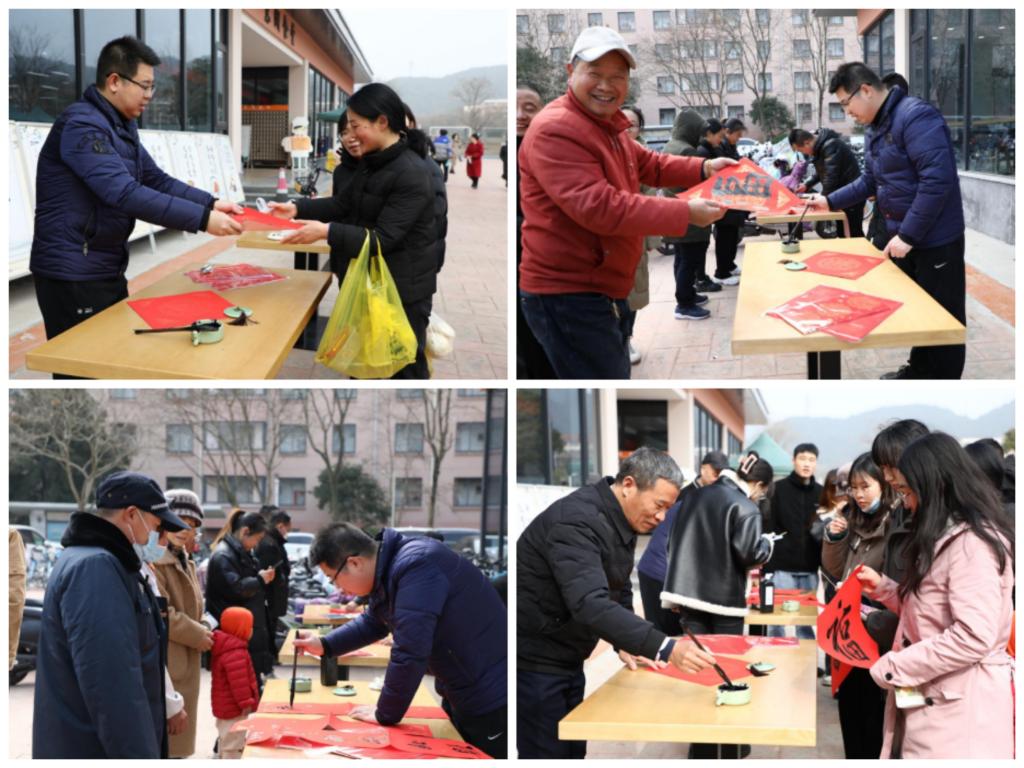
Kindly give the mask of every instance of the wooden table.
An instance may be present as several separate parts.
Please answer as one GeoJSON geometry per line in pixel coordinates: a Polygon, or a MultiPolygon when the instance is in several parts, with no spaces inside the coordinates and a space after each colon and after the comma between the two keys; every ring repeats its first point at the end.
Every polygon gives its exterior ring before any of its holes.
{"type": "Polygon", "coordinates": [[[591,740],[816,746],[816,646],[814,640],[800,640],[798,647],[774,647],[754,648],[742,657],[748,661],[767,661],[777,666],[768,676],[742,678],[752,689],[751,704],[737,707],[715,705],[716,688],[683,681],[644,670],[631,671],[624,667],[559,722],[559,738],[563,740],[591,740]]]}
{"type": "MultiPolygon", "coordinates": [[[[360,681],[348,683],[357,689],[357,695],[348,697],[333,696],[332,688],[325,688],[319,684],[319,676],[314,676],[311,693],[296,693],[294,702],[351,702],[356,704],[371,705],[375,704],[380,692],[369,690],[369,681],[360,681]]],[[[242,754],[242,758],[272,758],[292,760],[307,759],[304,752],[297,750],[290,750],[256,746],[246,746],[242,754]]],[[[431,730],[434,737],[461,740],[461,738],[448,719],[431,719],[406,718],[402,723],[419,723],[427,725],[431,730]]],[[[261,701],[288,702],[290,677],[286,679],[272,679],[267,681],[261,701]]],[[[425,685],[421,684],[411,703],[412,706],[438,706],[437,702],[425,685]]],[[[265,716],[279,717],[292,717],[300,719],[313,719],[316,715],[286,715],[274,714],[265,716]]],[[[260,713],[255,713],[256,718],[264,715],[260,713]]]]}
{"type": "Polygon", "coordinates": [[[745,618],[745,624],[755,626],[773,625],[780,626],[816,626],[819,608],[815,605],[801,604],[799,610],[795,612],[783,611],[781,606],[782,600],[776,602],[772,613],[762,613],[752,608],[745,618]]]}
{"type": "MultiPolygon", "coordinates": [[[[188,332],[136,335],[132,329],[148,327],[124,300],[27,353],[28,369],[91,378],[163,379],[184,378],[209,379],[269,379],[277,374],[302,330],[313,315],[330,282],[330,274],[274,268],[273,272],[286,276],[287,280],[219,292],[228,300],[253,309],[256,323],[242,327],[224,326],[224,340],[216,344],[193,346],[188,332]]],[[[170,275],[133,295],[131,299],[171,295],[208,289],[205,285],[194,283],[182,272],[170,275]]]]}
{"type": "Polygon", "coordinates": [[[966,329],[889,259],[855,281],[803,271],[790,271],[778,262],[782,259],[802,260],[820,251],[830,250],[875,256],[882,254],[863,238],[840,238],[827,240],[802,240],[799,254],[782,254],[778,242],[759,242],[746,244],[733,329],[732,352],[737,355],[806,352],[808,356],[808,379],[839,379],[841,374],[840,355],[842,351],[869,348],[947,345],[966,343],[966,329]],[[782,320],[765,316],[764,312],[818,285],[834,286],[900,301],[904,304],[859,343],[846,342],[822,332],[803,335],[782,320]]]}
{"type": "MultiPolygon", "coordinates": [[[[809,209],[802,219],[802,222],[841,221],[845,237],[849,238],[849,222],[845,211],[833,211],[811,212],[809,209]]],[[[801,220],[801,213],[794,214],[761,214],[755,216],[755,220],[758,225],[791,224],[801,220]]]]}
{"type": "Polygon", "coordinates": [[[304,611],[302,615],[297,617],[300,623],[307,625],[328,625],[337,626],[348,622],[360,615],[362,612],[356,612],[343,614],[331,615],[329,610],[332,606],[324,604],[312,604],[304,606],[304,611]]]}
{"type": "MultiPolygon", "coordinates": [[[[369,656],[343,656],[338,658],[339,669],[343,667],[367,667],[386,668],[390,660],[391,647],[378,644],[373,644],[360,649],[373,654],[369,656]]],[[[279,663],[291,666],[294,656],[294,641],[297,630],[292,629],[288,633],[278,655],[279,663]]],[[[311,666],[319,667],[320,662],[318,657],[304,653],[299,655],[298,665],[302,667],[311,666]]]]}

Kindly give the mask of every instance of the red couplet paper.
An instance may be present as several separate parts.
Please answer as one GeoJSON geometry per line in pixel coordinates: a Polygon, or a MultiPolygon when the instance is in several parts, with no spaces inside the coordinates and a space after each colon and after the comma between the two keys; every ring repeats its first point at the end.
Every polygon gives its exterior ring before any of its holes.
{"type": "Polygon", "coordinates": [[[787,214],[802,210],[805,204],[770,174],[747,158],[743,158],[735,165],[729,166],[700,184],[678,195],[682,200],[704,199],[716,201],[727,208],[765,214],[787,214]]]}
{"type": "Polygon", "coordinates": [[[806,335],[818,331],[823,331],[847,341],[859,341],[901,306],[901,302],[829,286],[819,285],[766,312],[770,316],[782,319],[802,334],[806,335]]]}
{"type": "MultiPolygon", "coordinates": [[[[317,714],[343,716],[348,715],[355,705],[350,702],[296,702],[294,707],[289,707],[288,702],[280,702],[260,701],[257,711],[262,713],[317,714]]],[[[404,716],[411,719],[449,719],[442,707],[433,706],[410,706],[404,716]]]]}
{"type": "Polygon", "coordinates": [[[197,320],[222,318],[225,309],[235,304],[211,291],[197,291],[184,294],[129,300],[128,304],[150,328],[161,329],[187,326],[197,320]]]}
{"type": "Polygon", "coordinates": [[[391,733],[391,746],[404,753],[427,755],[437,758],[490,759],[488,755],[477,748],[465,742],[453,740],[419,736],[401,732],[391,733]]]}
{"type": "Polygon", "coordinates": [[[852,280],[856,280],[883,262],[884,258],[858,254],[845,253],[834,251],[820,251],[804,260],[807,271],[852,280]]]}
{"type": "MultiPolygon", "coordinates": [[[[714,669],[710,667],[696,674],[682,672],[682,671],[670,664],[661,669],[653,669],[644,665],[644,669],[681,680],[707,686],[716,686],[723,683],[722,679],[714,669]]],[[[716,661],[732,681],[753,675],[746,667],[748,662],[741,659],[728,656],[716,656],[716,661]]]]}
{"type": "Polygon", "coordinates": [[[754,647],[799,647],[798,638],[730,635],[697,635],[700,642],[712,654],[744,655],[754,647]]]}
{"type": "MultiPolygon", "coordinates": [[[[798,589],[775,589],[775,602],[779,603],[786,600],[798,600],[801,604],[812,605],[820,605],[817,600],[815,594],[798,589]]],[[[759,595],[756,590],[749,593],[747,599],[748,605],[757,605],[759,602],[759,595]]]]}
{"type": "Polygon", "coordinates": [[[219,265],[204,273],[199,270],[190,271],[185,274],[195,283],[208,285],[215,290],[221,291],[273,282],[286,279],[282,276],[264,268],[242,263],[233,265],[219,265]]]}
{"type": "Polygon", "coordinates": [[[244,231],[270,231],[293,230],[302,228],[303,224],[297,222],[279,218],[270,214],[265,214],[251,208],[243,207],[243,214],[229,214],[232,218],[242,224],[244,231]]]}
{"type": "Polygon", "coordinates": [[[879,659],[877,643],[871,638],[861,620],[860,614],[862,585],[856,576],[863,566],[858,566],[849,576],[818,618],[817,625],[817,643],[830,656],[856,667],[869,668],[879,659]]]}
{"type": "Polygon", "coordinates": [[[832,680],[831,685],[831,690],[833,697],[835,697],[842,683],[852,670],[852,666],[843,662],[836,658],[827,657],[830,664],[830,671],[832,680]]]}

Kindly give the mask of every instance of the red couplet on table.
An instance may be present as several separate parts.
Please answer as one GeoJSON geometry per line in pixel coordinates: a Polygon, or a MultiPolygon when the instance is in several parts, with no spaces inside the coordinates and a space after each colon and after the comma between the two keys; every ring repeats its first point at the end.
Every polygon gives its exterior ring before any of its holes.
{"type": "Polygon", "coordinates": [[[879,658],[877,643],[871,638],[863,624],[860,613],[862,590],[861,582],[856,576],[863,566],[858,566],[848,577],[817,619],[817,643],[829,655],[853,666],[869,669],[879,658]]]}
{"type": "Polygon", "coordinates": [[[859,341],[901,306],[901,302],[825,285],[819,285],[766,312],[766,314],[783,320],[804,335],[820,330],[848,341],[859,341]]]}
{"type": "MultiPolygon", "coordinates": [[[[723,683],[722,679],[713,668],[707,668],[696,674],[682,672],[682,671],[670,664],[661,669],[652,669],[646,666],[641,668],[678,679],[707,686],[716,686],[723,683]]],[[[753,675],[746,667],[747,662],[742,659],[716,655],[716,661],[732,681],[753,675]]]]}
{"type": "Polygon", "coordinates": [[[491,759],[488,755],[475,747],[465,742],[438,738],[420,736],[399,732],[391,733],[391,746],[403,752],[426,755],[438,758],[491,759]]]}
{"type": "MultiPolygon", "coordinates": [[[[260,701],[257,711],[261,713],[318,714],[343,716],[348,714],[355,705],[350,702],[297,702],[290,708],[287,702],[260,701]]],[[[412,719],[449,719],[441,706],[409,706],[404,717],[412,719]]]]}
{"type": "MultiPolygon", "coordinates": [[[[775,589],[775,603],[787,600],[798,600],[801,604],[812,605],[820,605],[815,594],[798,589],[775,589]]],[[[755,590],[749,593],[747,599],[748,605],[757,605],[759,602],[759,593],[755,590]]]]}
{"type": "Polygon", "coordinates": [[[682,200],[704,199],[716,201],[727,208],[765,214],[786,214],[802,210],[805,204],[770,174],[747,158],[742,158],[738,164],[727,167],[700,184],[678,195],[682,200]]]}
{"type": "Polygon", "coordinates": [[[883,262],[884,258],[858,254],[845,253],[834,251],[820,251],[804,260],[807,271],[852,280],[856,280],[883,262]]]}
{"type": "Polygon", "coordinates": [[[225,309],[235,304],[211,291],[196,291],[189,293],[141,299],[129,300],[128,304],[150,328],[158,329],[188,326],[197,320],[222,318],[225,309]]]}
{"type": "Polygon", "coordinates": [[[199,270],[190,271],[185,274],[195,283],[208,285],[215,290],[228,290],[236,288],[248,287],[287,279],[283,276],[263,268],[243,263],[231,265],[218,265],[206,272],[199,270]]]}
{"type": "Polygon", "coordinates": [[[302,228],[303,224],[297,222],[279,218],[270,214],[265,214],[251,208],[243,207],[243,214],[230,214],[231,217],[243,225],[244,231],[270,231],[293,230],[302,228]]]}
{"type": "Polygon", "coordinates": [[[771,637],[736,635],[697,635],[700,642],[710,653],[715,654],[743,655],[753,648],[767,646],[798,647],[799,643],[797,638],[781,637],[771,637]]]}

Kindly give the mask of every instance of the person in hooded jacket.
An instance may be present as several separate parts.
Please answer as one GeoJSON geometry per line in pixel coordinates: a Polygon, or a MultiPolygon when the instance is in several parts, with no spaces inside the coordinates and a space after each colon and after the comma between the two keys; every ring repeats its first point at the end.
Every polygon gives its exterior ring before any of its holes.
{"type": "MultiPolygon", "coordinates": [[[[796,192],[803,193],[820,182],[822,186],[822,194],[827,195],[857,180],[861,174],[860,168],[853,151],[837,132],[828,128],[819,129],[816,136],[805,130],[794,128],[789,135],[789,142],[793,150],[812,160],[816,174],[797,188],[796,192]]],[[[865,202],[862,201],[844,210],[849,224],[849,237],[864,237],[863,220],[865,202]]]]}
{"type": "Polygon", "coordinates": [[[218,621],[225,608],[235,606],[247,608],[252,614],[254,630],[249,643],[249,650],[256,672],[260,675],[269,674],[274,669],[268,630],[269,619],[266,605],[265,588],[274,580],[275,570],[269,567],[261,569],[253,552],[265,535],[268,527],[266,520],[258,513],[235,509],[214,541],[212,554],[208,565],[205,594],[207,611],[218,621]]]}
{"type": "Polygon", "coordinates": [[[394,529],[384,528],[374,539],[349,523],[331,525],[317,533],[308,556],[340,590],[369,599],[365,612],[321,638],[316,632],[299,632],[294,646],[317,656],[339,656],[392,635],[393,643],[383,687],[375,706],[358,706],[348,716],[368,722],[393,725],[403,719],[426,673],[433,675],[442,706],[464,740],[499,760],[507,757],[507,613],[497,591],[475,565],[432,537],[405,537],[394,529]]]}
{"type": "MultiPolygon", "coordinates": [[[[448,207],[446,183],[440,167],[434,160],[431,155],[427,154],[422,159],[422,164],[431,178],[435,195],[434,202],[434,209],[439,243],[438,272],[442,269],[444,265],[446,250],[446,240],[448,228],[448,207]]],[[[430,148],[432,144],[426,134],[419,130],[416,118],[408,104],[403,101],[403,108],[405,113],[407,133],[415,131],[421,135],[423,142],[430,148]]]]}
{"type": "Polygon", "coordinates": [[[269,649],[276,663],[278,651],[276,644],[276,633],[278,620],[289,612],[287,603],[289,590],[290,564],[285,544],[291,525],[291,515],[276,507],[269,506],[260,511],[269,518],[267,532],[254,551],[257,560],[262,568],[273,568],[275,572],[274,579],[265,587],[267,622],[269,649]]]}
{"type": "MultiPolygon", "coordinates": [[[[716,266],[714,276],[717,280],[724,281],[740,275],[740,271],[736,264],[736,258],[740,235],[740,230],[747,218],[747,211],[731,210],[714,225],[715,259],[716,266]]],[[[724,122],[724,135],[718,147],[717,156],[730,158],[739,161],[738,143],[747,130],[741,119],[733,117],[724,122]]]]}
{"type": "Polygon", "coordinates": [[[220,759],[239,759],[245,746],[245,732],[230,730],[233,726],[256,710],[260,699],[260,690],[247,645],[254,632],[254,618],[247,609],[237,606],[231,606],[222,611],[220,627],[214,631],[211,655],[211,704],[218,732],[217,752],[220,759]]]}
{"type": "Polygon", "coordinates": [[[275,216],[311,220],[300,229],[288,232],[280,242],[288,244],[308,244],[325,238],[331,247],[331,266],[341,281],[350,261],[358,256],[369,234],[371,251],[376,253],[378,245],[393,278],[405,313],[417,340],[416,360],[393,375],[397,379],[428,379],[430,374],[426,358],[426,335],[441,257],[441,245],[435,211],[436,197],[431,174],[424,168],[427,140],[420,131],[407,129],[404,104],[392,88],[373,82],[359,89],[347,102],[347,122],[363,149],[354,180],[337,196],[269,204],[275,216]]]}

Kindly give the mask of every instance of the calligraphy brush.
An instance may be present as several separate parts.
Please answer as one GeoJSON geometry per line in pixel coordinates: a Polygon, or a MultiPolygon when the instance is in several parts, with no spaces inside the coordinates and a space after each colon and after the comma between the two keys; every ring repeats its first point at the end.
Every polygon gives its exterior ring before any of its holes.
{"type": "Polygon", "coordinates": [[[135,334],[161,333],[166,332],[201,331],[215,331],[219,329],[220,325],[219,320],[206,323],[194,323],[188,326],[180,327],[153,329],[149,328],[143,329],[134,329],[135,334]]]}
{"type": "MultiPolygon", "coordinates": [[[[289,708],[292,709],[294,704],[295,690],[297,671],[297,667],[298,657],[302,649],[296,648],[293,643],[293,667],[291,681],[289,700],[289,708]]],[[[298,637],[298,633],[296,633],[296,637],[298,637]]]]}
{"type": "MultiPolygon", "coordinates": [[[[722,668],[716,663],[712,664],[716,671],[730,689],[735,688],[735,684],[731,681],[722,668]]],[[[697,646],[701,650],[707,652],[707,650],[701,643],[696,636],[688,626],[684,627],[686,633],[697,646]]]]}

